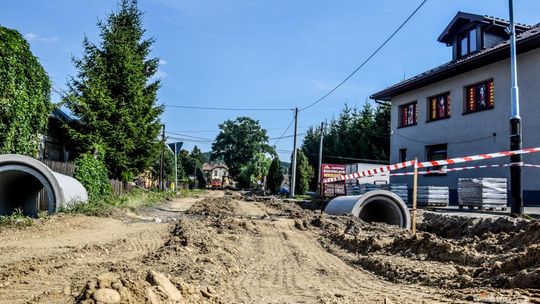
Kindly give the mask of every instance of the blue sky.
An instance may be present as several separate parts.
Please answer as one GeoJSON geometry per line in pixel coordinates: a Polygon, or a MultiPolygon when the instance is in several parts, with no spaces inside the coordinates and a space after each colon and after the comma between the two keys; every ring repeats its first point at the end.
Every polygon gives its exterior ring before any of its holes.
{"type": "MultiPolygon", "coordinates": [[[[139,6],[145,12],[144,23],[148,35],[156,39],[152,55],[163,59],[158,73],[163,82],[159,94],[159,103],[216,107],[266,107],[289,108],[306,106],[326,93],[357,67],[416,7],[422,0],[333,1],[298,0],[294,1],[258,0],[139,0],[139,6]]],[[[299,133],[304,133],[307,127],[338,115],[344,103],[361,106],[370,94],[451,59],[451,49],[435,40],[458,11],[491,15],[502,18],[508,18],[507,0],[429,0],[419,12],[377,56],[336,92],[314,107],[299,114],[299,133]]],[[[33,51],[49,74],[57,92],[63,90],[69,75],[76,75],[70,58],[82,56],[82,40],[85,34],[92,42],[97,42],[99,33],[95,23],[117,7],[116,0],[3,0],[0,12],[0,24],[17,30],[27,37],[33,51]]],[[[270,137],[279,137],[292,119],[292,112],[223,112],[168,108],[162,118],[169,131],[197,137],[214,139],[220,122],[243,115],[258,119],[268,131],[270,137]]],[[[515,16],[518,22],[533,24],[540,22],[540,0],[516,0],[515,16]]],[[[277,146],[280,150],[292,150],[292,139],[287,138],[280,141],[277,146]]],[[[203,151],[210,150],[210,143],[199,143],[203,151]]],[[[281,159],[289,159],[288,153],[280,153],[281,159]]],[[[59,101],[59,94],[53,93],[53,101],[59,101]]],[[[194,143],[185,142],[185,147],[191,149],[194,143]]]]}

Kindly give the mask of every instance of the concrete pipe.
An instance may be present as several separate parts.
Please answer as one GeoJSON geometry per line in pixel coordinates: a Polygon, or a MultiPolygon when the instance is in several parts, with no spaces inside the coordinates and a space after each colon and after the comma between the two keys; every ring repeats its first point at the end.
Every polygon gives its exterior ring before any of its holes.
{"type": "Polygon", "coordinates": [[[384,190],[374,190],[362,195],[352,196],[341,196],[334,199],[329,202],[325,209],[325,213],[333,215],[344,214],[352,214],[367,222],[383,222],[392,225],[396,225],[403,228],[410,228],[410,215],[409,210],[403,200],[397,195],[392,192],[384,190]]]}
{"type": "Polygon", "coordinates": [[[13,154],[0,155],[0,215],[8,215],[13,213],[17,209],[21,209],[25,215],[36,216],[40,210],[38,204],[38,195],[43,188],[47,196],[48,205],[46,211],[52,213],[57,211],[63,207],[67,207],[72,203],[88,201],[87,191],[78,181],[71,177],[54,172],[45,165],[37,160],[26,156],[13,154]]]}

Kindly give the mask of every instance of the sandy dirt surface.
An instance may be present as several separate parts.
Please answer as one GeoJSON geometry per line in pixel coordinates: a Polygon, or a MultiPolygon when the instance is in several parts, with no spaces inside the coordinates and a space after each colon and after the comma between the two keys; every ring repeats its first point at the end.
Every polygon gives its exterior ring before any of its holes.
{"type": "Polygon", "coordinates": [[[259,201],[247,200],[236,193],[212,191],[197,198],[184,198],[164,203],[158,207],[142,209],[134,213],[119,212],[108,218],[90,217],[79,215],[54,215],[26,228],[1,228],[0,233],[0,303],[463,303],[472,302],[495,303],[539,303],[538,223],[513,221],[493,223],[472,220],[464,222],[435,215],[424,214],[420,233],[415,236],[406,231],[381,224],[370,225],[346,216],[331,217],[277,200],[259,201]]]}

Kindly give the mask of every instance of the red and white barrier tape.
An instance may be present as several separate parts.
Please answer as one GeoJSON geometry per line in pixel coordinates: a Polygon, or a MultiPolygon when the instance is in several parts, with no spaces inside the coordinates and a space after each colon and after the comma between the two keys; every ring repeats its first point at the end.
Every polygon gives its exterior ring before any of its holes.
{"type": "MultiPolygon", "coordinates": [[[[540,146],[535,148],[530,148],[512,151],[508,151],[462,157],[455,158],[444,160],[420,162],[417,164],[418,168],[425,168],[435,166],[448,165],[473,161],[490,159],[495,158],[516,155],[534,153],[540,152],[540,146]]],[[[330,183],[350,179],[355,179],[368,176],[378,175],[384,172],[388,172],[412,166],[414,165],[414,161],[407,161],[399,164],[389,165],[375,169],[372,169],[357,173],[348,174],[333,178],[323,180],[323,183],[330,183]]]]}
{"type": "Polygon", "coordinates": [[[540,147],[535,148],[531,148],[513,151],[508,151],[477,155],[462,157],[444,160],[434,161],[418,162],[418,168],[446,165],[468,162],[472,161],[489,159],[508,156],[523,154],[535,153],[540,152],[540,147]]]}
{"type": "MultiPolygon", "coordinates": [[[[540,167],[540,166],[536,165],[531,165],[520,163],[512,163],[508,164],[485,165],[452,168],[443,169],[437,170],[432,170],[420,171],[416,172],[420,175],[423,174],[435,174],[439,173],[440,174],[444,174],[450,172],[469,170],[477,169],[490,168],[500,167],[521,166],[536,166],[540,167]]],[[[413,172],[407,172],[403,173],[397,173],[387,174],[390,176],[405,176],[412,175],[415,173],[413,172]]]]}

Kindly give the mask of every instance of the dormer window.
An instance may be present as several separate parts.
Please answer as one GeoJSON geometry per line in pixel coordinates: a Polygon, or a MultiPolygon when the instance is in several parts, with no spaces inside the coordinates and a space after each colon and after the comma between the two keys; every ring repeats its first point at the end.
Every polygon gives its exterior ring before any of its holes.
{"type": "MultiPolygon", "coordinates": [[[[497,44],[505,40],[509,39],[509,35],[505,31],[509,25],[508,21],[489,16],[485,16],[461,12],[458,12],[457,14],[439,37],[438,41],[444,43],[448,46],[452,46],[452,57],[454,61],[497,44]]],[[[531,26],[517,23],[515,25],[516,35],[533,28],[531,26]]]]}
{"type": "Polygon", "coordinates": [[[475,52],[479,50],[481,48],[478,44],[477,33],[477,29],[476,27],[472,29],[464,32],[464,33],[460,35],[459,44],[459,51],[460,57],[462,57],[475,52]]]}

